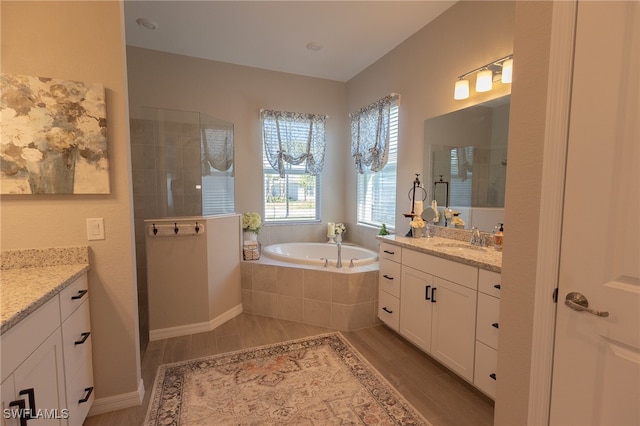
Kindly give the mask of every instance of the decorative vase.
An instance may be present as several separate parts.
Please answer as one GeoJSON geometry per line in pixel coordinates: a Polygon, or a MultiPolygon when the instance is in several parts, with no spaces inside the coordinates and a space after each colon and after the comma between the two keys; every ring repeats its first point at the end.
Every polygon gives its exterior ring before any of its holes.
{"type": "Polygon", "coordinates": [[[337,244],[338,243],[342,242],[342,235],[340,234],[336,234],[334,238],[334,240],[337,244]]]}
{"type": "Polygon", "coordinates": [[[246,241],[257,241],[257,234],[253,232],[249,231],[244,231],[243,234],[243,240],[246,241]]]}
{"type": "Polygon", "coordinates": [[[411,228],[412,232],[412,237],[415,238],[420,238],[422,235],[422,228],[417,227],[413,227],[411,228]]]}

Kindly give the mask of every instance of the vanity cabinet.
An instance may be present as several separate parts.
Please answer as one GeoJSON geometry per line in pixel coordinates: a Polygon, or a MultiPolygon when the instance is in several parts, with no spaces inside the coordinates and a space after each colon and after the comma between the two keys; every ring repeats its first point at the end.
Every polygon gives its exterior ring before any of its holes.
{"type": "Polygon", "coordinates": [[[381,242],[380,251],[379,306],[378,317],[391,328],[491,397],[495,397],[495,388],[497,377],[497,356],[499,325],[499,304],[501,285],[501,274],[464,263],[465,258],[460,262],[429,254],[414,249],[381,242]]]}
{"type": "Polygon", "coordinates": [[[393,330],[399,331],[400,317],[401,265],[402,248],[385,243],[381,243],[379,261],[379,274],[378,317],[393,330]]]}
{"type": "Polygon", "coordinates": [[[403,254],[401,281],[400,314],[400,333],[415,344],[465,379],[473,381],[475,334],[477,269],[421,253],[405,250],[403,254]],[[457,279],[463,283],[455,282],[446,278],[457,279]]]}
{"type": "Polygon", "coordinates": [[[497,375],[497,351],[498,347],[501,274],[480,269],[479,274],[478,311],[476,329],[476,344],[474,384],[489,396],[495,399],[495,394],[497,375]]]}
{"type": "Polygon", "coordinates": [[[24,415],[25,410],[34,409],[34,416],[41,410],[47,410],[54,418],[38,420],[40,424],[53,425],[68,425],[62,410],[66,405],[63,357],[58,296],[55,297],[5,334],[2,339],[2,404],[4,425],[11,426],[20,425],[20,416],[24,415]]]}
{"type": "Polygon", "coordinates": [[[20,322],[2,335],[2,393],[3,425],[11,426],[20,425],[20,409],[32,410],[33,420],[42,425],[82,425],[93,400],[93,384],[87,276],[83,274],[66,288],[49,300],[20,322]]]}

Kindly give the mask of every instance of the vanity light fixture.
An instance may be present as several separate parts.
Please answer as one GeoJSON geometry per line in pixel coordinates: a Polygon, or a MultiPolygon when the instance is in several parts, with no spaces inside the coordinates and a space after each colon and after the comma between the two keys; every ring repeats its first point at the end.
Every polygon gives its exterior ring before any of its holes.
{"type": "Polygon", "coordinates": [[[492,89],[493,82],[499,78],[503,84],[508,84],[512,82],[513,58],[513,53],[490,63],[477,68],[459,76],[455,84],[454,95],[455,101],[469,98],[469,81],[468,77],[477,72],[475,90],[478,92],[486,92],[492,89]]]}
{"type": "Polygon", "coordinates": [[[465,79],[458,79],[455,84],[454,95],[454,99],[459,100],[465,99],[469,97],[469,80],[465,79]]]}
{"type": "Polygon", "coordinates": [[[478,72],[476,79],[476,92],[486,92],[492,90],[493,78],[493,72],[488,68],[482,70],[478,72]]]}

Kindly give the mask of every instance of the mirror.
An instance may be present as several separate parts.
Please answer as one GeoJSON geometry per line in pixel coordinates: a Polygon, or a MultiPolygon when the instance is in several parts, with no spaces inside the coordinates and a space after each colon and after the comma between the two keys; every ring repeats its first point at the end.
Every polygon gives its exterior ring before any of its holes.
{"type": "Polygon", "coordinates": [[[464,223],[463,228],[470,229],[473,225],[487,232],[492,231],[495,224],[504,222],[504,201],[506,181],[508,132],[510,101],[510,94],[490,101],[426,120],[424,126],[425,143],[424,176],[428,176],[431,180],[425,179],[425,187],[428,191],[428,201],[435,199],[440,209],[440,220],[437,224],[451,226],[450,221],[446,221],[443,211],[446,206],[460,213],[460,217],[464,223]]]}

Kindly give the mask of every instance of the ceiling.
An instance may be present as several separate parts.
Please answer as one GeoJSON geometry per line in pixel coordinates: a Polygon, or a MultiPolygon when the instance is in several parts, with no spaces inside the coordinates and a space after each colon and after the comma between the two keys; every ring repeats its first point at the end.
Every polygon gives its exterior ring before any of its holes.
{"type": "Polygon", "coordinates": [[[127,45],[242,65],[345,82],[376,61],[453,5],[455,1],[244,1],[171,1],[125,0],[125,24],[127,45]],[[155,30],[144,29],[135,22],[139,18],[146,18],[158,24],[155,30]],[[320,51],[307,48],[309,43],[322,45],[320,51]]]}

